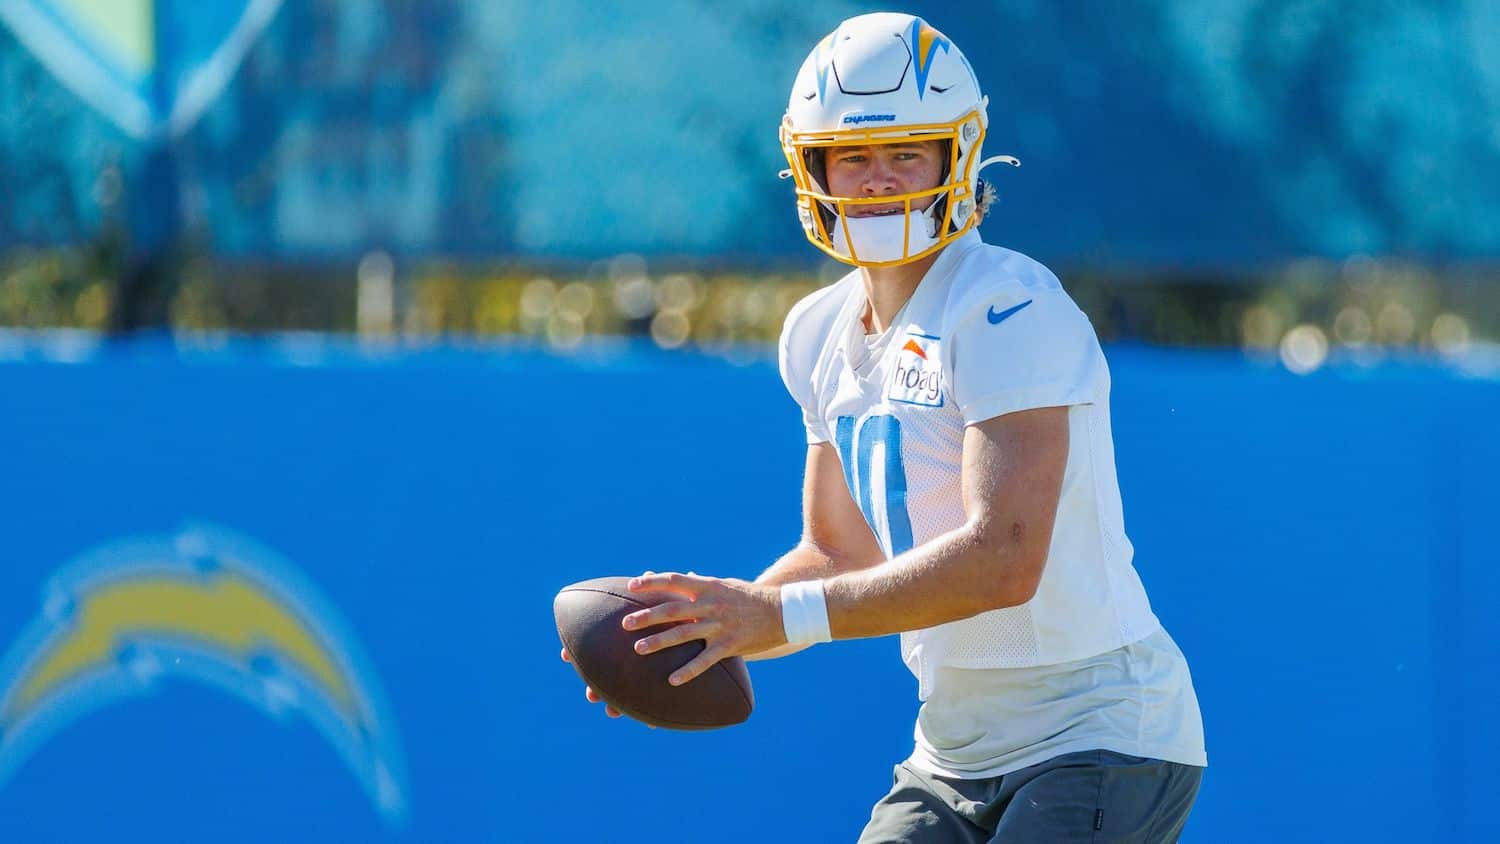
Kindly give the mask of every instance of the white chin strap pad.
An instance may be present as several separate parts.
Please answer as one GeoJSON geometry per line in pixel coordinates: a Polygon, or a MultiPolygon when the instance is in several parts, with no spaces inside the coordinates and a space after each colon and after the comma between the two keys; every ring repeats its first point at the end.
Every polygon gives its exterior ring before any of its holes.
{"type": "Polygon", "coordinates": [[[832,242],[835,250],[862,262],[883,262],[899,260],[906,256],[918,254],[936,243],[935,225],[931,213],[939,203],[934,203],[925,211],[914,211],[904,216],[900,214],[847,218],[847,238],[843,221],[835,220],[832,233],[832,242]],[[909,229],[910,233],[909,243],[903,253],[903,239],[909,229]]]}

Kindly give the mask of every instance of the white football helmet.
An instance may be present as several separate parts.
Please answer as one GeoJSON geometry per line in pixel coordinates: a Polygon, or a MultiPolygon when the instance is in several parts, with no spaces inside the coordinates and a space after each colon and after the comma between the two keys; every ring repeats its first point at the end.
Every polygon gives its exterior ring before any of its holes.
{"type": "Polygon", "coordinates": [[[978,160],[987,125],[986,99],[968,62],[951,40],[920,18],[906,14],[876,13],[849,18],[818,44],[803,64],[792,89],[779,137],[790,168],[782,174],[794,178],[798,213],[807,238],[821,250],[844,263],[873,267],[906,264],[940,250],[975,225],[992,191],[978,176],[982,167],[997,161],[1020,165],[1009,155],[978,160]],[[828,148],[933,140],[947,141],[943,181],[935,188],[914,193],[865,197],[835,197],[828,192],[823,163],[828,148]],[[905,202],[905,215],[852,218],[846,212],[853,206],[905,202]],[[926,210],[914,210],[912,202],[931,196],[938,197],[926,210]]]}

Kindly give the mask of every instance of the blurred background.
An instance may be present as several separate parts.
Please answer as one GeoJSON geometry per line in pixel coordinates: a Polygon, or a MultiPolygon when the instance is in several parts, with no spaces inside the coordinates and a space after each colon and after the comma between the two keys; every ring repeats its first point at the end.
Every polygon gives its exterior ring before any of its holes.
{"type": "MultiPolygon", "coordinates": [[[[843,272],[800,240],[774,130],[807,45],[862,4],[602,4],[475,2],[239,2],[6,0],[1,32],[0,325],[204,333],[309,330],[409,339],[443,334],[535,336],[568,348],[584,334],[649,335],[668,348],[773,337],[791,300],[843,272]]],[[[1500,3],[1165,1],[1095,7],[1019,2],[916,6],[964,45],[991,98],[990,149],[1021,157],[1023,169],[992,174],[1004,196],[984,233],[1057,268],[1106,338],[1278,350],[1286,338],[1363,361],[1406,347],[1455,354],[1497,335],[1496,255],[1500,253],[1500,71],[1493,46],[1500,3]]],[[[1288,355],[1301,369],[1320,356],[1288,355]]]]}
{"type": "MultiPolygon", "coordinates": [[[[590,712],[572,671],[556,660],[549,598],[570,581],[655,567],[751,578],[797,538],[801,448],[796,412],[774,372],[774,341],[790,305],[845,272],[803,240],[775,135],[793,76],[812,45],[844,18],[883,7],[860,2],[509,2],[505,0],[0,0],[0,530],[0,641],[0,838],[19,841],[170,838],[230,840],[624,840],[657,813],[683,823],[682,841],[851,841],[908,749],[916,696],[892,641],[853,642],[754,667],[761,709],[746,726],[714,735],[661,735],[590,712]],[[149,613],[107,614],[112,588],[146,579],[165,591],[149,613]],[[242,578],[264,602],[212,604],[222,579],[242,578]],[[83,660],[66,643],[102,617],[113,619],[83,660]],[[306,635],[288,640],[264,629],[269,605],[306,635]],[[671,811],[639,805],[652,783],[674,790],[671,811]]],[[[1017,155],[983,236],[1053,267],[1106,342],[1128,526],[1156,609],[1190,657],[1205,711],[1211,764],[1187,841],[1470,841],[1500,834],[1482,810],[1495,788],[1497,683],[1496,552],[1478,532],[1500,505],[1493,420],[1500,389],[1500,1],[1150,0],[1127,3],[908,2],[964,49],[990,98],[987,152],[1017,155]]]]}

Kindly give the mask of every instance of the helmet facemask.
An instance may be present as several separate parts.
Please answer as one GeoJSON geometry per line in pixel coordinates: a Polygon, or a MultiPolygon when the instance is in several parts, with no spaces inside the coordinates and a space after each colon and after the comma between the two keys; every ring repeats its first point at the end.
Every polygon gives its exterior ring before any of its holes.
{"type": "Polygon", "coordinates": [[[780,137],[795,185],[799,218],[809,239],[824,252],[843,262],[866,267],[896,266],[918,260],[952,243],[976,223],[977,170],[974,160],[984,137],[982,114],[976,109],[950,123],[816,132],[797,132],[784,120],[780,137]],[[902,194],[850,197],[832,196],[827,187],[825,163],[827,150],[837,147],[886,145],[940,140],[945,150],[940,183],[932,188],[902,194]],[[861,206],[902,203],[903,212],[888,216],[850,217],[849,210],[861,206]],[[926,209],[917,209],[927,198],[933,198],[926,209]]]}

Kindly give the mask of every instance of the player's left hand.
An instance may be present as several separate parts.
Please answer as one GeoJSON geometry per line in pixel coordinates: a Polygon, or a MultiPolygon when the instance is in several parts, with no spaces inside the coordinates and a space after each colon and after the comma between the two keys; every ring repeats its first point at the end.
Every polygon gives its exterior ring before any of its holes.
{"type": "Polygon", "coordinates": [[[649,572],[631,580],[627,587],[634,592],[666,591],[682,596],[687,600],[669,601],[626,615],[622,620],[623,629],[636,630],[671,622],[687,622],[636,641],[636,653],[647,654],[697,639],[705,642],[704,651],[668,677],[673,686],[687,683],[722,659],[762,652],[786,643],[782,620],[779,588],[740,580],[705,577],[692,574],[649,572]]]}

